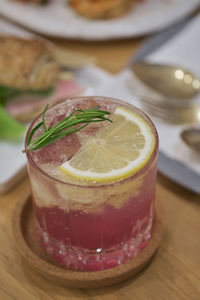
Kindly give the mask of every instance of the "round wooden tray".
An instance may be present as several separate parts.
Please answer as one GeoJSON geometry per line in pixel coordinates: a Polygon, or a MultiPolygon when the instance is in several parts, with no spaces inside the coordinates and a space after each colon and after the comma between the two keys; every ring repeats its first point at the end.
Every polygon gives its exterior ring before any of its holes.
{"type": "Polygon", "coordinates": [[[163,231],[162,216],[158,200],[156,200],[155,215],[154,220],[152,237],[145,249],[135,258],[120,266],[105,270],[93,272],[75,271],[67,269],[55,264],[43,250],[40,246],[35,230],[33,209],[32,207],[31,198],[28,198],[18,204],[13,217],[13,230],[17,246],[22,256],[26,261],[30,267],[36,270],[47,278],[55,283],[61,284],[69,287],[82,288],[93,288],[109,286],[120,282],[140,272],[152,259],[158,247],[161,240],[163,231]]]}

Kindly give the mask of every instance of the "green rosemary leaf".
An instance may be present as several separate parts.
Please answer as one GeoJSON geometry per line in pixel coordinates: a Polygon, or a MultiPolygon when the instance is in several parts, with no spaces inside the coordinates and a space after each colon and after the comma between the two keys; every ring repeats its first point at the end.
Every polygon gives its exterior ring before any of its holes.
{"type": "Polygon", "coordinates": [[[45,107],[45,108],[42,114],[42,121],[44,132],[48,131],[47,130],[45,124],[45,115],[48,108],[48,103],[45,107]]]}
{"type": "MultiPolygon", "coordinates": [[[[78,132],[81,128],[82,129],[88,125],[89,124],[84,124],[84,125],[78,128],[79,129],[75,128],[72,130],[67,130],[60,134],[51,138],[50,140],[49,138],[48,145],[49,145],[53,143],[67,135],[78,132]]],[[[43,145],[45,146],[47,145],[43,142],[39,143],[41,144],[38,144],[30,149],[28,150],[30,151],[37,150],[43,147],[43,145]]]]}
{"type": "Polygon", "coordinates": [[[43,123],[41,122],[37,124],[32,130],[29,136],[28,135],[27,143],[27,147],[29,145],[34,134],[36,130],[40,128],[41,127],[43,123]]]}
{"type": "Polygon", "coordinates": [[[47,129],[45,123],[45,115],[47,111],[48,107],[47,105],[42,113],[41,122],[36,125],[32,130],[28,138],[26,147],[22,152],[26,152],[40,149],[41,148],[53,143],[58,140],[65,136],[79,131],[87,126],[91,123],[107,121],[112,122],[106,115],[110,115],[110,112],[101,110],[99,107],[95,107],[85,110],[78,109],[74,111],[68,116],[53,126],[47,129]],[[37,129],[43,126],[43,133],[37,138],[31,142],[33,136],[37,129]]]}

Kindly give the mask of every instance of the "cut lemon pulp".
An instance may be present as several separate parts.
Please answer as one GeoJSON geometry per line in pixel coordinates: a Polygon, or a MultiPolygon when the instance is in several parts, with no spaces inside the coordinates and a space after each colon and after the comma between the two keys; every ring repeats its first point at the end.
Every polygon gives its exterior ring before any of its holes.
{"type": "Polygon", "coordinates": [[[60,166],[61,170],[71,176],[80,180],[85,180],[95,182],[108,182],[123,179],[137,172],[148,162],[155,147],[155,138],[152,130],[148,123],[139,115],[123,107],[118,107],[112,115],[112,119],[113,123],[108,124],[96,134],[96,136],[88,139],[80,148],[77,153],[73,156],[71,160],[67,161],[60,166]]]}

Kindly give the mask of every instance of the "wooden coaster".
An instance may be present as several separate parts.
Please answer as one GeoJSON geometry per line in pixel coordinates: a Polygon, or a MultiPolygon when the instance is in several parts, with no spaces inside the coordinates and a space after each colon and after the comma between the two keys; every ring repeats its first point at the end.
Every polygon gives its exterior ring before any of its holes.
{"type": "Polygon", "coordinates": [[[93,288],[109,286],[120,282],[140,272],[151,260],[161,241],[163,230],[162,218],[158,200],[156,200],[155,215],[154,219],[152,237],[145,249],[135,258],[122,265],[109,269],[95,272],[75,271],[67,269],[55,264],[44,251],[40,246],[37,236],[35,232],[33,208],[32,207],[31,198],[28,198],[18,204],[13,217],[13,228],[14,234],[19,251],[30,267],[36,270],[44,276],[55,283],[61,284],[69,287],[82,288],[93,288]]]}

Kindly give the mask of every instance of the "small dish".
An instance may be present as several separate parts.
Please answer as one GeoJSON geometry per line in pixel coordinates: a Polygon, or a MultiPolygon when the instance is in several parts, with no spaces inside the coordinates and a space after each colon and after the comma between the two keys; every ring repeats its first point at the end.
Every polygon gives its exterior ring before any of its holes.
{"type": "Polygon", "coordinates": [[[91,272],[69,270],[53,262],[40,246],[39,241],[35,232],[33,208],[31,201],[31,197],[21,200],[14,211],[13,220],[13,230],[16,241],[16,244],[20,253],[25,260],[29,267],[37,271],[51,281],[68,287],[81,288],[95,288],[109,286],[118,283],[135,275],[146,267],[152,260],[161,240],[163,233],[162,211],[159,204],[159,200],[156,199],[154,223],[153,226],[152,238],[144,250],[135,258],[117,267],[101,271],[91,272]]]}

